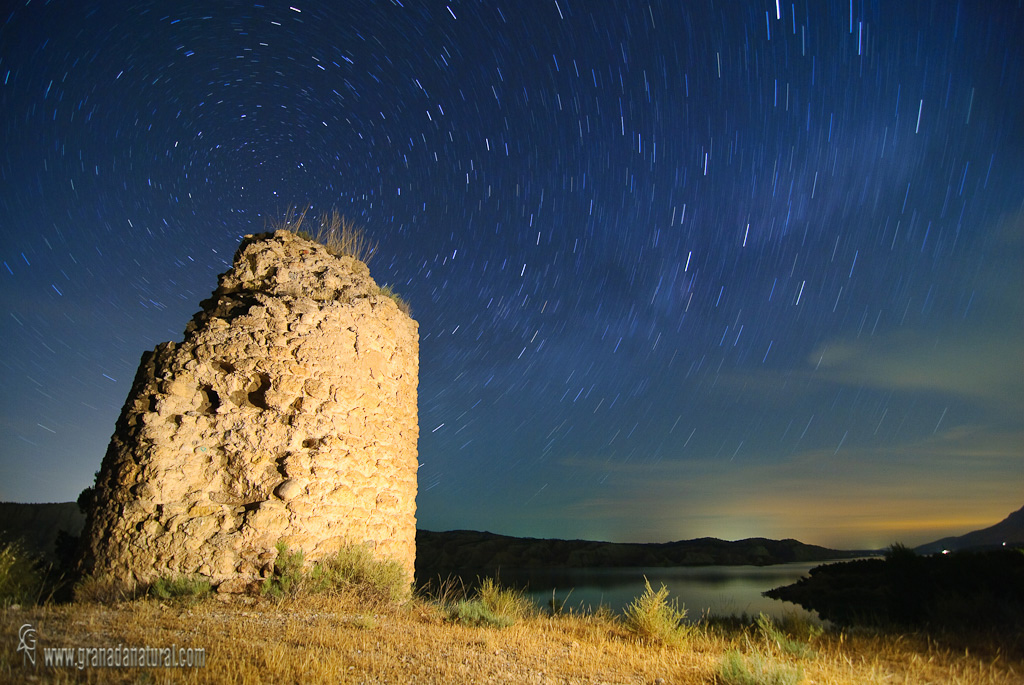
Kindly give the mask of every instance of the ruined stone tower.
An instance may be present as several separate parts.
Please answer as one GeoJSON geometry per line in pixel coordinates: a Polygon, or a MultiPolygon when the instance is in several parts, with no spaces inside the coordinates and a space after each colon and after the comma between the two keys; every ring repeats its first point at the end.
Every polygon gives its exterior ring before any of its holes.
{"type": "Polygon", "coordinates": [[[415,500],[417,485],[417,444],[418,324],[376,285],[363,261],[332,255],[324,246],[284,230],[245,238],[230,270],[220,276],[219,285],[186,328],[183,343],[163,343],[144,355],[100,469],[82,540],[83,570],[128,582],[148,582],[167,575],[199,574],[227,588],[264,576],[272,566],[278,541],[314,562],[345,544],[367,544],[378,558],[400,561],[412,581],[415,553],[415,500]]]}

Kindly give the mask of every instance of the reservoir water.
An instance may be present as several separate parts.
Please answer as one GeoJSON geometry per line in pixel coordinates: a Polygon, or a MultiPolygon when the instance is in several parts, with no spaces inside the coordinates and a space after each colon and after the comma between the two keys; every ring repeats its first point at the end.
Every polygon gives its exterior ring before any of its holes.
{"type": "Polygon", "coordinates": [[[687,610],[687,620],[695,621],[708,614],[722,616],[746,614],[754,616],[761,612],[777,618],[789,613],[817,619],[817,615],[791,603],[763,597],[760,593],[773,588],[793,583],[807,575],[810,569],[827,562],[799,562],[766,566],[733,566],[566,569],[503,569],[500,573],[500,584],[524,590],[541,607],[550,608],[553,595],[556,602],[564,602],[564,610],[592,610],[603,604],[618,614],[645,590],[645,576],[656,592],[663,583],[670,591],[669,600],[678,599],[680,606],[687,610]]]}

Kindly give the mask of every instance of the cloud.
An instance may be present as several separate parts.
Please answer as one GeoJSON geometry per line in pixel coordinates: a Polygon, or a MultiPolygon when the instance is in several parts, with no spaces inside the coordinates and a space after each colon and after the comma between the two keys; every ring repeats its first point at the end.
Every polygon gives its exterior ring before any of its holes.
{"type": "Polygon", "coordinates": [[[836,340],[822,345],[808,358],[817,378],[838,383],[901,391],[921,391],[945,393],[999,405],[1021,405],[1024,400],[1024,339],[1003,335],[999,337],[982,331],[974,331],[941,338],[914,332],[906,332],[864,340],[836,340]]]}
{"type": "Polygon", "coordinates": [[[983,401],[990,405],[1010,405],[1019,417],[1024,409],[1024,273],[1020,266],[1024,257],[1024,209],[1001,214],[993,223],[978,231],[977,243],[964,249],[959,267],[964,274],[961,310],[933,330],[903,330],[880,336],[835,339],[819,346],[808,359],[815,377],[843,384],[895,390],[937,392],[983,401]]]}
{"type": "Polygon", "coordinates": [[[836,457],[833,451],[809,450],[783,460],[665,460],[650,464],[576,457],[561,460],[560,465],[582,481],[581,475],[607,475],[605,489],[560,490],[560,502],[550,502],[572,535],[622,541],[663,541],[708,536],[734,540],[749,537],[796,538],[809,543],[842,548],[878,549],[896,541],[914,545],[992,525],[1022,505],[1024,475],[1019,469],[1024,430],[994,431],[984,426],[959,425],[925,438],[894,444],[849,445],[836,457]]]}

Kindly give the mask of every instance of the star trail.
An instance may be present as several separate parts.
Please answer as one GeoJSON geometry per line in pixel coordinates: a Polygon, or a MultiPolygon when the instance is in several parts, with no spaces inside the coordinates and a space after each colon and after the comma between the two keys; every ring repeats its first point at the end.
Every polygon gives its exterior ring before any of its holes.
{"type": "Polygon", "coordinates": [[[22,2],[0,15],[0,388],[0,500],[71,501],[93,480],[142,353],[163,340],[177,340],[245,234],[258,232],[292,205],[339,209],[381,244],[370,273],[410,302],[421,334],[419,527],[436,530],[464,528],[527,536],[636,541],[764,536],[853,548],[915,543],[992,524],[1022,505],[1024,461],[1024,5],[1020,2],[645,2],[568,0],[516,2],[49,2],[22,2]]]}

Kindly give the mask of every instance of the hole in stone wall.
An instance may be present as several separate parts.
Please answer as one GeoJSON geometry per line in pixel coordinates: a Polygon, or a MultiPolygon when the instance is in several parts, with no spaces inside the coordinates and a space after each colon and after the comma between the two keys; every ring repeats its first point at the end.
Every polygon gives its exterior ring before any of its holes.
{"type": "Polygon", "coordinates": [[[286,479],[288,476],[286,468],[286,460],[289,455],[287,453],[275,459],[278,474],[286,479]]]}
{"type": "Polygon", "coordinates": [[[220,404],[220,399],[218,393],[210,386],[203,386],[199,389],[202,396],[202,403],[199,409],[200,412],[208,414],[215,414],[220,404]]]}
{"type": "Polygon", "coordinates": [[[214,366],[219,370],[224,373],[228,374],[235,371],[235,365],[225,361],[215,362],[214,366]]]}
{"type": "Polygon", "coordinates": [[[259,375],[259,386],[248,393],[248,399],[251,404],[256,407],[265,410],[269,409],[266,398],[266,392],[270,389],[271,385],[270,379],[268,374],[263,373],[259,375]]]}
{"type": "Polygon", "coordinates": [[[302,445],[305,448],[312,448],[316,446],[318,442],[318,440],[310,438],[303,440],[302,445]]]}

